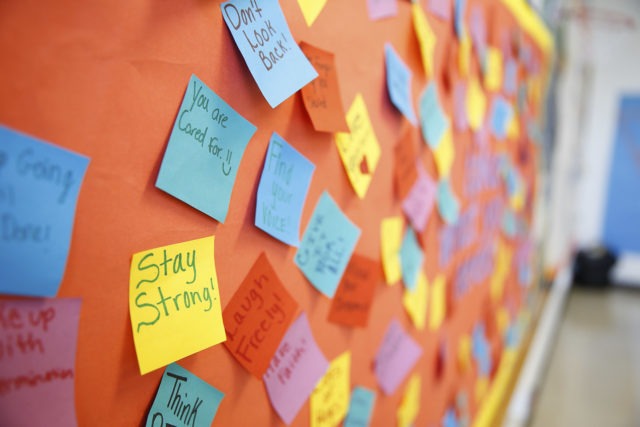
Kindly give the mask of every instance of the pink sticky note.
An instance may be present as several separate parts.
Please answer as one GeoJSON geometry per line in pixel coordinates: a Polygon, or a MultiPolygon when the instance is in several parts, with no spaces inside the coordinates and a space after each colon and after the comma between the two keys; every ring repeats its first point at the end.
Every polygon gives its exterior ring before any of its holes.
{"type": "Polygon", "coordinates": [[[469,127],[468,122],[466,105],[467,91],[466,84],[461,81],[455,83],[454,88],[454,121],[456,129],[462,131],[466,130],[469,127]]]}
{"type": "Polygon", "coordinates": [[[419,159],[417,162],[417,171],[418,177],[411,189],[404,200],[402,206],[403,210],[414,229],[420,232],[424,231],[430,214],[434,204],[436,190],[437,186],[425,170],[419,159]]]}
{"type": "Polygon", "coordinates": [[[397,0],[367,0],[367,4],[370,20],[377,20],[389,17],[395,16],[397,13],[397,0]]]}
{"type": "Polygon", "coordinates": [[[374,370],[378,383],[385,395],[392,395],[401,383],[408,375],[418,360],[422,353],[422,349],[403,329],[399,322],[394,318],[390,324],[374,361],[374,370]]]}
{"type": "Polygon", "coordinates": [[[451,17],[451,4],[450,0],[429,0],[428,6],[430,11],[436,16],[443,20],[449,20],[451,17]]]}
{"type": "Polygon", "coordinates": [[[270,365],[263,377],[264,382],[272,405],[282,420],[287,424],[291,423],[302,406],[309,397],[319,379],[324,375],[328,368],[329,363],[318,347],[312,334],[306,314],[302,313],[287,331],[272,359],[270,365]]]}
{"type": "Polygon", "coordinates": [[[76,426],[74,381],[75,373],[75,360],[80,304],[80,299],[61,299],[47,300],[10,300],[0,301],[0,425],[13,426],[32,426],[41,425],[76,426]]]}

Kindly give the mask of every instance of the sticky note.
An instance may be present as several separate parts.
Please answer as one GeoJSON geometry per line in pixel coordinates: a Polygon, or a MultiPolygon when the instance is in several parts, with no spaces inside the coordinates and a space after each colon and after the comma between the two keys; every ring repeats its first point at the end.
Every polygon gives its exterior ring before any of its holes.
{"type": "Polygon", "coordinates": [[[328,193],[324,192],[319,199],[307,227],[301,244],[295,256],[294,261],[306,277],[316,289],[328,297],[332,298],[354,250],[360,235],[360,229],[346,217],[328,193]]]}
{"type": "Polygon", "coordinates": [[[478,375],[482,377],[488,377],[491,372],[491,352],[490,345],[486,337],[484,325],[478,323],[474,328],[472,336],[472,353],[477,365],[478,375]]]}
{"type": "Polygon", "coordinates": [[[510,58],[505,62],[504,73],[503,90],[507,96],[515,96],[517,89],[517,70],[518,72],[517,62],[512,58],[510,58]]]}
{"type": "Polygon", "coordinates": [[[503,59],[502,52],[498,49],[494,47],[487,47],[486,64],[486,68],[484,76],[485,87],[489,91],[497,91],[501,89],[503,76],[503,59]]]}
{"type": "Polygon", "coordinates": [[[452,407],[446,411],[446,412],[443,418],[442,423],[442,427],[459,427],[460,425],[456,416],[455,411],[452,407]]]}
{"type": "Polygon", "coordinates": [[[424,329],[426,322],[428,298],[428,287],[427,278],[424,272],[420,271],[418,275],[417,283],[414,290],[405,289],[403,297],[403,304],[412,321],[417,329],[420,330],[424,329]]]}
{"type": "Polygon", "coordinates": [[[299,245],[300,216],[304,205],[315,166],[277,134],[273,132],[267,151],[257,193],[256,204],[255,222],[256,226],[282,242],[295,246],[299,245]]]}
{"type": "Polygon", "coordinates": [[[396,319],[392,319],[376,355],[374,362],[374,372],[378,383],[384,394],[388,396],[394,394],[400,384],[407,376],[416,364],[422,353],[422,349],[414,339],[404,331],[401,325],[396,319]]]}
{"type": "Polygon", "coordinates": [[[129,305],[135,346],[141,375],[149,372],[226,340],[220,304],[220,298],[215,266],[214,249],[214,236],[198,239],[139,252],[133,255],[131,264],[129,288],[129,305]]]}
{"type": "Polygon", "coordinates": [[[66,267],[74,220],[77,199],[89,159],[81,155],[5,127],[0,126],[0,219],[2,226],[2,237],[0,241],[0,293],[5,294],[35,296],[56,296],[66,267]]]}
{"type": "Polygon", "coordinates": [[[487,32],[484,13],[482,7],[478,5],[474,5],[471,9],[470,24],[470,35],[473,45],[482,68],[484,69],[486,60],[487,38],[487,32]]]}
{"type": "Polygon", "coordinates": [[[420,115],[422,134],[425,142],[432,148],[436,148],[446,132],[449,125],[448,120],[443,111],[439,103],[436,85],[430,81],[420,98],[420,115]]]}
{"type": "Polygon", "coordinates": [[[440,177],[443,178],[450,176],[450,172],[455,158],[455,150],[453,142],[452,130],[449,127],[442,138],[440,143],[433,152],[436,165],[440,177]]]}
{"type": "Polygon", "coordinates": [[[45,426],[50,425],[77,426],[75,406],[75,366],[78,326],[81,303],[80,299],[64,298],[47,300],[0,300],[0,313],[2,317],[0,325],[0,422],[7,426],[45,426]]]}
{"type": "Polygon", "coordinates": [[[351,394],[349,409],[343,425],[345,427],[368,427],[371,421],[376,396],[375,392],[363,387],[354,387],[354,388],[351,394]]]}
{"type": "Polygon", "coordinates": [[[514,114],[512,106],[501,96],[496,96],[492,102],[491,115],[491,128],[492,132],[498,140],[504,140],[507,136],[508,127],[514,114]]]}
{"type": "Polygon", "coordinates": [[[472,130],[476,132],[482,128],[484,122],[487,105],[486,97],[482,88],[477,78],[473,77],[469,82],[467,93],[466,106],[469,123],[472,130]]]}
{"type": "Polygon", "coordinates": [[[419,374],[413,374],[408,381],[400,406],[397,412],[398,427],[408,427],[412,426],[419,412],[420,407],[421,387],[421,378],[419,374]]]}
{"type": "Polygon", "coordinates": [[[204,213],[221,222],[225,221],[238,168],[247,144],[257,129],[211,90],[196,76],[192,74],[173,127],[156,182],[157,187],[204,213]]]}
{"type": "Polygon", "coordinates": [[[429,0],[428,3],[429,10],[437,17],[442,20],[447,21],[451,19],[451,4],[450,0],[429,0]]]}
{"type": "Polygon", "coordinates": [[[369,117],[364,99],[361,94],[357,94],[346,116],[350,133],[336,133],[335,138],[339,153],[350,182],[356,193],[361,200],[365,197],[380,157],[381,151],[369,117]]]}
{"type": "Polygon", "coordinates": [[[385,59],[387,88],[392,104],[414,125],[418,124],[413,104],[411,86],[412,74],[410,70],[397,53],[390,43],[385,43],[385,59]]]}
{"type": "Polygon", "coordinates": [[[429,24],[424,12],[418,1],[411,6],[412,10],[412,19],[414,30],[418,40],[424,72],[427,77],[431,77],[434,72],[434,54],[437,40],[434,32],[429,24]]]}
{"type": "Polygon", "coordinates": [[[466,0],[454,0],[454,27],[456,34],[459,39],[463,37],[466,33],[465,26],[465,22],[464,22],[466,10],[466,0]]]}
{"type": "Polygon", "coordinates": [[[238,362],[248,371],[260,379],[269,365],[272,357],[295,315],[298,307],[297,303],[287,291],[273,269],[266,255],[262,253],[258,258],[223,311],[223,317],[227,338],[224,345],[238,362]]]}
{"type": "Polygon", "coordinates": [[[297,0],[300,7],[306,23],[307,23],[307,26],[311,27],[325,6],[328,0],[297,0]]]}
{"type": "Polygon", "coordinates": [[[417,160],[418,178],[402,203],[402,207],[403,211],[409,220],[413,228],[420,232],[424,231],[434,204],[437,185],[424,169],[422,165],[421,160],[417,160]]]}
{"type": "Polygon", "coordinates": [[[394,16],[397,14],[397,0],[367,0],[367,6],[369,17],[373,21],[394,16]]]}
{"type": "Polygon", "coordinates": [[[274,108],[315,78],[318,74],[297,45],[291,33],[278,1],[260,2],[256,0],[231,0],[220,4],[224,20],[257,85],[270,106],[274,108]]]}
{"type": "Polygon", "coordinates": [[[497,249],[494,259],[495,258],[493,272],[490,279],[490,293],[492,301],[495,303],[501,300],[504,292],[505,284],[510,268],[512,260],[512,253],[508,246],[501,240],[498,240],[497,249]]]}
{"type": "Polygon", "coordinates": [[[409,126],[394,148],[394,180],[396,192],[399,199],[404,199],[410,191],[418,177],[418,172],[416,168],[416,163],[417,155],[414,143],[414,134],[409,126]]]}
{"type": "Polygon", "coordinates": [[[403,236],[403,226],[404,222],[402,217],[396,216],[385,218],[381,221],[381,255],[385,280],[388,285],[393,285],[402,278],[402,268],[400,256],[400,251],[402,246],[403,236]]]}
{"type": "Polygon", "coordinates": [[[430,292],[430,306],[429,327],[432,331],[440,328],[446,315],[446,281],[444,275],[438,275],[434,280],[430,292]]]}
{"type": "Polygon", "coordinates": [[[146,427],[163,426],[184,426],[207,427],[211,425],[224,395],[223,393],[174,362],[166,368],[161,380],[159,388],[148,415],[146,422],[146,427]]]}
{"type": "MultiPolygon", "coordinates": [[[[321,49],[302,41],[299,46],[318,73],[318,77],[305,86],[301,90],[303,102],[312,122],[314,129],[318,131],[329,132],[348,132],[349,128],[346,121],[340,93],[339,82],[333,53],[321,49]]],[[[315,4],[315,0],[309,0],[315,4]]]]}
{"type": "Polygon", "coordinates": [[[471,61],[472,43],[471,39],[469,35],[465,33],[461,36],[459,40],[458,51],[458,67],[460,75],[465,78],[469,75],[470,71],[471,61]]]}
{"type": "Polygon", "coordinates": [[[352,327],[366,327],[368,322],[370,309],[375,292],[376,286],[381,279],[379,264],[375,261],[371,259],[354,253],[349,262],[332,301],[330,310],[328,320],[334,323],[352,327]]]}
{"type": "Polygon", "coordinates": [[[414,290],[416,286],[420,269],[421,269],[424,258],[424,254],[418,242],[414,230],[408,227],[404,236],[400,252],[402,271],[402,278],[406,288],[410,290],[414,290]]]}
{"type": "Polygon", "coordinates": [[[311,427],[332,427],[338,425],[346,415],[349,406],[350,388],[351,353],[346,351],[332,361],[323,377],[319,381],[312,393],[310,399],[310,423],[311,427]]]}
{"type": "Polygon", "coordinates": [[[439,180],[437,192],[438,209],[443,220],[449,224],[456,224],[459,214],[460,204],[452,189],[448,179],[439,180]]]}
{"type": "Polygon", "coordinates": [[[462,131],[466,130],[469,126],[468,122],[466,106],[467,92],[467,85],[463,82],[459,81],[454,84],[453,108],[454,106],[454,124],[457,130],[462,131]]]}
{"type": "Polygon", "coordinates": [[[322,378],[329,367],[329,363],[318,347],[312,334],[306,314],[302,313],[292,324],[286,333],[272,359],[269,367],[263,377],[264,382],[271,404],[285,424],[290,424],[313,391],[318,381],[322,378]]]}

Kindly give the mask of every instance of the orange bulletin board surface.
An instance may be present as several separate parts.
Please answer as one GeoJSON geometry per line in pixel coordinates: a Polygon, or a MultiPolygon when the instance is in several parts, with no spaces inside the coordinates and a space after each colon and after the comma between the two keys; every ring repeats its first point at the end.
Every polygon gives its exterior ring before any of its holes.
{"type": "MultiPolygon", "coordinates": [[[[357,93],[362,93],[381,149],[381,158],[365,199],[359,199],[350,186],[331,133],[315,132],[298,92],[275,109],[269,107],[248,70],[223,21],[219,1],[180,1],[135,0],[123,2],[6,0],[0,3],[0,54],[2,61],[0,88],[0,123],[88,156],[91,160],[80,194],[67,267],[58,297],[82,297],[75,378],[77,418],[80,426],[127,426],[143,424],[159,383],[162,369],[140,376],[133,340],[128,305],[129,272],[132,253],[215,234],[215,261],[223,309],[261,252],[265,252],[282,282],[308,316],[318,345],[329,361],[349,349],[352,357],[351,384],[378,390],[373,425],[394,426],[405,384],[391,397],[380,394],[371,366],[390,320],[396,317],[424,349],[414,372],[422,374],[421,407],[415,425],[438,425],[460,391],[467,393],[471,417],[482,403],[474,371],[462,373],[457,362],[457,344],[479,321],[487,325],[494,366],[498,365],[504,344],[495,315],[506,306],[513,322],[526,303],[527,289],[518,284],[516,268],[509,269],[503,300],[491,300],[488,280],[455,299],[452,284],[459,265],[481,245],[479,241],[454,256],[447,266],[439,266],[439,237],[444,225],[435,208],[420,239],[426,254],[424,268],[429,282],[439,274],[447,276],[447,318],[440,330],[416,330],[402,306],[403,285],[377,285],[367,329],[348,328],[326,321],[331,301],[314,289],[293,263],[295,250],[254,227],[256,192],[270,135],[275,131],[315,164],[316,169],[302,213],[301,235],[321,194],[327,190],[345,213],[363,231],[354,252],[380,261],[380,221],[387,216],[402,215],[401,202],[395,195],[393,183],[394,147],[406,130],[412,133],[414,148],[431,176],[438,177],[432,153],[422,139],[419,127],[412,127],[390,103],[385,81],[384,44],[389,41],[413,72],[413,102],[417,112],[419,96],[428,82],[423,70],[418,43],[411,22],[411,2],[399,0],[397,17],[370,22],[364,0],[329,0],[312,27],[307,26],[296,0],[279,0],[294,38],[334,52],[345,112],[357,93]],[[188,80],[193,73],[258,129],[246,148],[238,173],[226,221],[223,225],[155,187],[155,180],[188,80]]],[[[272,409],[262,383],[244,370],[221,344],[178,361],[184,367],[226,394],[213,425],[283,425],[272,409]]],[[[427,0],[420,1],[437,36],[434,77],[444,109],[452,116],[453,84],[461,78],[457,63],[459,44],[450,21],[442,21],[429,12],[427,0]]],[[[525,136],[526,121],[540,114],[533,77],[529,89],[530,108],[520,124],[521,136],[504,144],[491,139],[491,148],[509,155],[530,185],[521,218],[530,222],[535,188],[537,147],[525,136]]],[[[507,4],[496,1],[468,0],[466,22],[472,5],[480,5],[485,11],[489,45],[501,47],[505,33],[518,33],[540,63],[537,83],[542,87],[548,49],[521,29],[507,4]]],[[[503,188],[478,195],[474,200],[464,197],[465,158],[475,149],[471,130],[453,133],[456,153],[452,175],[453,186],[462,203],[462,212],[474,203],[481,206],[496,196],[505,198],[503,188]]],[[[309,407],[306,403],[291,425],[300,426],[309,424],[309,407]]],[[[492,235],[516,251],[517,240],[492,235]]],[[[472,54],[471,75],[481,75],[477,58],[472,54]]]]}

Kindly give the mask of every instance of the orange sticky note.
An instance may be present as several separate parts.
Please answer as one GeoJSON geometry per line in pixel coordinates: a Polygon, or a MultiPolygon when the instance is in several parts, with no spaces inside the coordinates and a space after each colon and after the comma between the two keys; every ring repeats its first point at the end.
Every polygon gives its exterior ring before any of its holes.
{"type": "Polygon", "coordinates": [[[396,193],[399,199],[403,200],[407,195],[413,186],[418,177],[416,162],[417,155],[414,143],[414,134],[409,127],[403,135],[396,145],[394,151],[395,156],[394,169],[394,178],[396,193]]]}
{"type": "Polygon", "coordinates": [[[289,294],[277,276],[263,252],[258,258],[225,308],[223,314],[224,323],[228,338],[225,345],[230,352],[243,367],[258,378],[262,378],[269,364],[297,310],[298,304],[289,294]]]}
{"type": "Polygon", "coordinates": [[[351,353],[346,351],[332,361],[326,373],[319,381],[311,395],[310,400],[310,423],[311,427],[331,427],[336,426],[343,420],[347,413],[349,407],[350,393],[350,375],[351,353]]]}
{"type": "Polygon", "coordinates": [[[337,73],[333,53],[318,48],[305,42],[300,42],[300,48],[318,73],[318,77],[305,86],[301,90],[304,105],[309,115],[315,130],[325,132],[348,132],[349,128],[345,119],[344,111],[341,99],[337,73]]]}
{"type": "Polygon", "coordinates": [[[399,281],[402,277],[400,251],[402,246],[404,222],[402,216],[384,218],[381,222],[381,252],[383,268],[387,285],[393,285],[399,281]]]}
{"type": "Polygon", "coordinates": [[[368,322],[369,313],[375,292],[375,288],[380,280],[380,268],[377,262],[369,258],[356,254],[354,254],[351,258],[334,296],[328,318],[329,321],[351,327],[366,327],[368,322]]]}

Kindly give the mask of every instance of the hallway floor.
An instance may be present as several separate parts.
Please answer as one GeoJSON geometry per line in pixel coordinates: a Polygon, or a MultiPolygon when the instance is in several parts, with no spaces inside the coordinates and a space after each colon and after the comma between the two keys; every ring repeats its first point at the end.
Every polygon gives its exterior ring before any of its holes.
{"type": "Polygon", "coordinates": [[[640,427],[640,290],[615,288],[603,290],[572,288],[555,346],[551,353],[548,368],[539,393],[531,422],[531,427],[640,427]]]}

